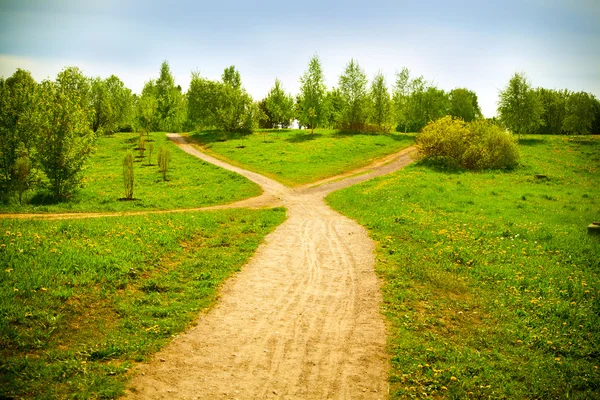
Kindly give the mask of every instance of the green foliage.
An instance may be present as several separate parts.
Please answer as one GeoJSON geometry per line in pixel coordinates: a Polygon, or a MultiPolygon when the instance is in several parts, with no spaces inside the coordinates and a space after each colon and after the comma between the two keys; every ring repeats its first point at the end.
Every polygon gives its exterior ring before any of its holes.
{"type": "Polygon", "coordinates": [[[477,120],[469,123],[447,116],[427,125],[416,139],[419,149],[422,158],[438,160],[454,166],[458,166],[469,169],[500,169],[513,167],[517,164],[519,156],[517,143],[505,130],[484,120],[477,120]]]}
{"type": "Polygon", "coordinates": [[[23,152],[30,157],[34,155],[35,141],[34,128],[36,121],[35,109],[37,85],[29,72],[18,68],[15,73],[7,79],[0,78],[0,188],[6,193],[12,189],[17,182],[17,172],[15,168],[15,164],[23,152]]]}
{"type": "Polygon", "coordinates": [[[449,107],[448,114],[454,117],[462,119],[467,122],[483,117],[478,103],[478,99],[476,93],[464,88],[456,88],[449,92],[449,107]]]}
{"type": "Polygon", "coordinates": [[[344,103],[340,90],[336,88],[332,88],[332,90],[328,91],[325,96],[324,103],[324,118],[322,124],[328,128],[331,129],[339,128],[341,124],[343,111],[344,103]]]}
{"type": "Polygon", "coordinates": [[[392,101],[383,75],[380,71],[373,79],[369,93],[370,111],[369,121],[378,126],[380,132],[386,132],[390,131],[390,125],[393,119],[393,108],[392,101]]]}
{"type": "Polygon", "coordinates": [[[383,304],[381,308],[389,324],[388,348],[391,353],[390,398],[513,399],[598,399],[600,376],[598,357],[600,350],[600,265],[598,257],[599,238],[588,235],[585,228],[591,221],[600,219],[600,194],[597,190],[600,140],[590,137],[573,138],[526,136],[521,147],[522,159],[520,167],[510,172],[486,171],[440,171],[418,163],[392,175],[378,178],[331,194],[326,199],[333,207],[368,228],[376,247],[376,271],[382,279],[383,304]],[[545,174],[549,179],[536,179],[533,174],[545,174]]]}
{"type": "Polygon", "coordinates": [[[314,133],[314,129],[321,125],[322,122],[325,121],[325,99],[326,89],[322,70],[319,58],[315,55],[311,59],[307,70],[300,79],[300,93],[298,98],[299,118],[300,124],[310,128],[312,133],[314,133]]]}
{"type": "Polygon", "coordinates": [[[100,131],[107,134],[111,134],[117,131],[124,126],[129,125],[133,122],[134,106],[134,97],[131,92],[118,77],[112,75],[103,81],[101,78],[96,78],[91,81],[90,100],[92,108],[94,112],[90,114],[92,120],[91,127],[94,132],[100,131]]]}
{"type": "Polygon", "coordinates": [[[152,157],[154,150],[155,146],[153,141],[148,141],[146,146],[148,151],[148,165],[152,165],[152,157]]]}
{"type": "Polygon", "coordinates": [[[196,72],[192,73],[192,77],[187,95],[188,115],[194,125],[205,128],[215,127],[227,131],[237,131],[247,129],[258,123],[259,114],[253,106],[252,98],[241,85],[241,77],[232,65],[223,72],[223,82],[215,82],[203,78],[196,72]]]}
{"type": "Polygon", "coordinates": [[[367,120],[368,114],[368,104],[367,81],[366,75],[355,60],[353,58],[347,65],[343,74],[340,76],[338,85],[343,103],[342,116],[341,120],[343,128],[352,131],[362,131],[367,120]]]}
{"type": "Polygon", "coordinates": [[[523,134],[535,132],[542,122],[541,115],[543,111],[543,107],[535,92],[531,89],[531,85],[525,75],[521,73],[515,73],[504,90],[500,92],[499,106],[498,111],[500,118],[508,129],[517,134],[523,134]]]}
{"type": "Polygon", "coordinates": [[[416,78],[410,78],[410,72],[407,68],[403,68],[401,72],[397,74],[397,79],[393,91],[393,97],[398,127],[404,127],[404,131],[419,131],[425,127],[428,123],[447,115],[450,106],[448,95],[442,90],[436,87],[421,76],[416,78]]]}
{"type": "Polygon", "coordinates": [[[293,97],[285,92],[281,86],[280,80],[276,79],[273,87],[267,96],[266,101],[266,108],[269,114],[269,119],[271,123],[271,129],[280,126],[285,129],[289,127],[294,116],[294,101],[293,97]]]}
{"type": "Polygon", "coordinates": [[[84,77],[79,69],[71,66],[58,74],[56,82],[48,81],[42,82],[38,89],[37,103],[38,123],[36,127],[37,152],[36,157],[39,165],[49,181],[49,188],[56,199],[63,200],[75,190],[81,181],[81,173],[86,162],[92,152],[96,137],[90,128],[89,123],[91,110],[88,102],[90,89],[89,80],[84,77]]]}
{"type": "MultiPolygon", "coordinates": [[[[135,158],[139,135],[135,133],[117,133],[112,136],[100,136],[96,143],[96,149],[88,162],[82,187],[66,202],[59,203],[47,197],[46,192],[38,187],[27,185],[28,190],[24,194],[23,205],[19,206],[17,199],[0,204],[0,212],[33,213],[98,212],[119,212],[139,210],[161,210],[202,207],[228,203],[259,195],[261,191],[259,187],[242,176],[207,163],[181,150],[163,133],[151,133],[147,144],[148,148],[152,143],[155,147],[152,163],[156,166],[156,155],[159,146],[165,145],[170,149],[172,160],[169,166],[168,181],[164,181],[158,168],[147,168],[139,158],[135,158]],[[129,152],[134,155],[135,188],[136,202],[118,201],[123,196],[123,182],[122,169],[123,155],[129,152]]],[[[36,179],[35,171],[32,170],[31,179],[36,179]]]]}
{"type": "Polygon", "coordinates": [[[144,155],[146,148],[146,140],[142,133],[141,135],[140,133],[138,140],[138,144],[137,149],[139,153],[139,157],[143,160],[144,159],[144,155]]]}
{"type": "Polygon", "coordinates": [[[134,362],[144,361],[191,325],[201,311],[215,304],[222,283],[245,264],[268,233],[285,220],[285,210],[280,208],[269,210],[251,210],[245,209],[61,221],[0,220],[0,344],[0,398],[66,399],[75,398],[116,398],[123,394],[134,362]]]}
{"type": "Polygon", "coordinates": [[[31,172],[31,161],[27,155],[22,155],[15,161],[14,169],[17,181],[17,187],[19,199],[19,204],[22,204],[22,196],[24,192],[29,181],[29,177],[31,172]]]}
{"type": "Polygon", "coordinates": [[[559,134],[563,133],[563,124],[566,114],[566,103],[570,93],[568,90],[558,90],[539,88],[536,91],[537,96],[542,106],[543,111],[541,115],[541,120],[542,122],[535,132],[538,134],[559,134]]]}
{"type": "Polygon", "coordinates": [[[125,156],[123,160],[123,178],[125,193],[125,199],[129,200],[133,200],[134,182],[133,156],[129,151],[125,156]]]}
{"type": "Polygon", "coordinates": [[[158,154],[158,161],[159,171],[162,173],[163,181],[167,181],[167,174],[169,166],[171,159],[171,153],[168,147],[163,145],[159,147],[158,154]]]}
{"type": "Polygon", "coordinates": [[[158,106],[158,102],[156,98],[154,81],[151,80],[146,82],[142,91],[141,95],[136,102],[137,120],[140,127],[147,133],[151,132],[157,125],[155,113],[158,106]]]}
{"type": "Polygon", "coordinates": [[[376,159],[385,156],[414,144],[413,135],[387,134],[383,135],[352,133],[320,129],[311,134],[305,130],[278,129],[275,130],[258,131],[250,135],[241,133],[225,133],[217,131],[197,131],[190,137],[202,145],[204,150],[232,163],[273,178],[286,185],[297,186],[326,178],[367,165],[376,159]],[[264,135],[269,135],[271,139],[264,144],[264,135]]]}
{"type": "Polygon", "coordinates": [[[594,97],[586,92],[577,92],[569,95],[566,101],[565,110],[565,117],[563,121],[563,128],[567,133],[574,134],[588,134],[594,121],[594,97]]]}

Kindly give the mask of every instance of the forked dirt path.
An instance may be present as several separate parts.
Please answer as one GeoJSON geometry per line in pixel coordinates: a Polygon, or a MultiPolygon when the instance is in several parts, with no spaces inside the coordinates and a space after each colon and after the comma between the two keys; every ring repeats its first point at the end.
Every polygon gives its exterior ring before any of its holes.
{"type": "Polygon", "coordinates": [[[148,363],[141,365],[127,392],[129,399],[382,399],[387,397],[389,361],[385,349],[385,325],[379,310],[381,299],[379,283],[374,271],[374,245],[364,228],[328,207],[322,198],[330,192],[401,168],[411,162],[414,149],[408,149],[367,173],[298,190],[293,190],[259,174],[230,165],[201,152],[178,135],[169,135],[183,150],[204,160],[241,174],[262,186],[267,198],[278,199],[287,209],[288,219],[268,236],[242,271],[224,284],[217,305],[199,317],[195,326],[176,338],[148,363]]]}

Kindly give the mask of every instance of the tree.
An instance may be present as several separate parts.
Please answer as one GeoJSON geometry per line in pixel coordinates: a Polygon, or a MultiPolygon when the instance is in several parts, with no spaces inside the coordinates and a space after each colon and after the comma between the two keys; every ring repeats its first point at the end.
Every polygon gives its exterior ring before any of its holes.
{"type": "Polygon", "coordinates": [[[192,73],[192,77],[187,96],[187,109],[190,120],[197,126],[207,127],[212,126],[228,131],[236,131],[246,129],[254,123],[248,123],[248,119],[258,115],[253,108],[252,98],[241,85],[241,79],[236,68],[232,66],[225,69],[221,82],[215,82],[203,78],[196,72],[192,73]]]}
{"type": "Polygon", "coordinates": [[[294,100],[292,96],[286,93],[281,86],[280,80],[276,79],[273,87],[267,96],[266,101],[266,107],[269,113],[273,128],[279,125],[286,128],[289,127],[291,121],[294,117],[294,100]]]}
{"type": "Polygon", "coordinates": [[[566,114],[566,103],[570,94],[568,90],[558,90],[539,88],[535,91],[543,110],[541,114],[541,124],[537,127],[536,133],[541,134],[559,134],[563,133],[563,124],[566,114]]]}
{"type": "Polygon", "coordinates": [[[37,142],[37,160],[41,168],[49,180],[49,187],[55,198],[60,200],[66,198],[80,182],[82,170],[93,149],[93,145],[96,137],[90,128],[89,122],[90,106],[89,100],[90,84],[88,80],[77,67],[70,67],[59,73],[55,82],[49,81],[42,82],[38,89],[37,103],[38,121],[36,132],[37,142]]]}
{"type": "Polygon", "coordinates": [[[166,145],[159,146],[158,157],[158,162],[159,170],[162,174],[163,178],[163,182],[167,180],[167,173],[169,168],[169,164],[171,160],[171,156],[170,151],[166,145]]]}
{"type": "Polygon", "coordinates": [[[396,81],[393,90],[393,100],[397,125],[404,127],[404,131],[406,134],[410,119],[410,109],[409,105],[410,87],[410,71],[404,66],[401,71],[396,73],[396,81]]]}
{"type": "Polygon", "coordinates": [[[341,123],[342,119],[343,106],[344,104],[341,94],[340,90],[336,88],[332,88],[331,90],[326,93],[324,101],[323,114],[323,125],[331,129],[339,127],[341,123]]]}
{"type": "Polygon", "coordinates": [[[134,182],[133,155],[131,153],[127,153],[124,158],[123,163],[123,174],[125,193],[125,199],[129,200],[133,200],[134,182]]]}
{"type": "Polygon", "coordinates": [[[198,72],[192,72],[192,76],[187,94],[188,117],[196,127],[204,128],[217,126],[216,110],[221,83],[202,78],[198,72]]]}
{"type": "Polygon", "coordinates": [[[104,80],[100,78],[94,78],[91,82],[90,100],[94,113],[91,113],[92,118],[91,127],[94,132],[101,131],[109,134],[115,132],[121,127],[131,122],[133,111],[133,96],[130,89],[126,88],[121,80],[113,74],[110,77],[104,80]]]}
{"type": "Polygon", "coordinates": [[[531,88],[529,81],[523,73],[515,73],[505,88],[500,93],[498,112],[501,119],[508,129],[520,136],[521,134],[532,133],[540,126],[541,122],[542,106],[536,94],[531,88]]]}
{"type": "Polygon", "coordinates": [[[566,115],[563,122],[563,129],[570,134],[580,134],[584,135],[589,133],[595,118],[594,111],[594,97],[586,92],[577,92],[571,94],[566,101],[566,115]]]}
{"type": "Polygon", "coordinates": [[[149,132],[158,129],[157,118],[155,114],[158,106],[158,101],[156,97],[156,87],[154,81],[152,80],[146,82],[141,94],[136,103],[138,123],[149,136],[149,132]]]}
{"type": "Polygon", "coordinates": [[[176,85],[167,61],[163,61],[160,70],[159,78],[154,82],[155,88],[155,95],[157,102],[156,112],[157,116],[158,129],[165,131],[181,131],[184,122],[186,118],[185,112],[186,110],[184,98],[181,87],[176,85]]]}
{"type": "Polygon", "coordinates": [[[235,89],[241,89],[241,77],[239,71],[237,71],[234,65],[232,65],[225,69],[222,75],[222,81],[227,85],[235,89]]]}
{"type": "Polygon", "coordinates": [[[369,93],[370,105],[370,121],[378,126],[380,131],[388,130],[387,126],[392,120],[392,101],[383,75],[380,71],[373,79],[369,93]]]}
{"type": "Polygon", "coordinates": [[[427,83],[427,86],[422,98],[422,107],[421,111],[422,119],[420,119],[421,123],[417,128],[419,131],[429,123],[438,119],[448,114],[449,104],[449,99],[445,91],[436,87],[431,83],[427,83]]]}
{"type": "Polygon", "coordinates": [[[368,105],[367,88],[367,79],[365,73],[360,67],[358,63],[351,59],[344,72],[339,79],[339,87],[343,103],[342,122],[347,129],[359,131],[363,130],[368,114],[367,109],[368,105]]]}
{"type": "Polygon", "coordinates": [[[465,88],[455,88],[449,92],[449,108],[448,112],[451,116],[462,119],[467,122],[483,117],[478,103],[478,99],[475,93],[465,88]]]}
{"type": "Polygon", "coordinates": [[[324,119],[324,101],[326,90],[321,66],[319,58],[315,55],[310,59],[308,69],[300,79],[301,85],[299,99],[299,118],[300,122],[303,126],[310,127],[312,133],[314,133],[314,129],[320,125],[324,119]]]}
{"type": "Polygon", "coordinates": [[[13,75],[5,80],[0,77],[0,172],[1,176],[0,182],[7,190],[16,184],[18,178],[15,164],[21,156],[31,157],[34,149],[34,141],[33,128],[35,121],[35,100],[37,84],[28,71],[18,69],[13,75]]]}

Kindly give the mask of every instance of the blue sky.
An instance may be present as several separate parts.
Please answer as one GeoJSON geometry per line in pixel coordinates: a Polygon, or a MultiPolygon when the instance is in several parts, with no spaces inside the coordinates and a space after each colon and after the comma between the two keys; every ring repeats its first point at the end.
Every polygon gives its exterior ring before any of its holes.
{"type": "Polygon", "coordinates": [[[233,64],[240,70],[243,84],[256,100],[264,97],[278,76],[285,89],[295,94],[299,86],[299,79],[312,55],[319,54],[328,86],[335,86],[347,62],[354,57],[370,78],[381,69],[391,87],[396,72],[406,65],[414,76],[422,75],[447,91],[455,87],[466,87],[476,92],[485,116],[495,116],[498,91],[504,87],[514,72],[525,72],[534,86],[588,91],[600,99],[600,1],[594,0],[509,0],[500,2],[472,1],[346,1],[310,0],[299,2],[269,1],[169,1],[1,0],[0,5],[0,75],[9,76],[18,67],[30,70],[37,80],[52,78],[65,66],[77,65],[89,76],[117,75],[135,92],[139,92],[145,81],[157,77],[161,61],[168,60],[177,83],[186,90],[192,70],[212,79],[218,79],[225,67],[233,64]]]}

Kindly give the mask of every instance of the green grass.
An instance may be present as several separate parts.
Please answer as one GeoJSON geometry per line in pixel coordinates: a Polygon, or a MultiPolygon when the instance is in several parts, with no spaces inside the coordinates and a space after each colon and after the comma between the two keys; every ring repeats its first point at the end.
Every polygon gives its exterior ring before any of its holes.
{"type": "Polygon", "coordinates": [[[330,205],[368,227],[372,238],[378,242],[376,268],[383,281],[383,311],[390,323],[389,349],[391,353],[391,398],[435,397],[459,399],[468,398],[600,398],[600,237],[587,235],[587,224],[600,218],[600,136],[575,138],[530,136],[521,140],[521,167],[509,172],[487,171],[482,172],[446,171],[420,163],[390,176],[380,178],[328,195],[330,205]],[[534,174],[546,174],[548,179],[536,179],[534,174]]]}
{"type": "Polygon", "coordinates": [[[201,310],[213,305],[220,283],[243,266],[266,235],[285,219],[285,209],[257,210],[246,209],[82,220],[47,221],[0,220],[0,376],[0,398],[113,398],[121,394],[133,363],[144,360],[192,322],[201,310]]]}
{"type": "Polygon", "coordinates": [[[113,211],[189,208],[227,203],[258,195],[262,192],[258,186],[241,176],[204,162],[184,152],[167,139],[165,133],[152,133],[151,138],[155,146],[152,158],[152,165],[148,165],[148,152],[145,159],[141,160],[138,152],[134,150],[137,146],[138,133],[120,133],[110,137],[102,137],[98,139],[96,153],[91,157],[89,165],[85,172],[82,188],[67,202],[54,203],[42,192],[25,194],[30,203],[20,207],[14,197],[10,204],[0,204],[0,212],[68,212],[113,211]],[[123,174],[123,159],[127,151],[132,151],[135,157],[134,170],[134,201],[119,201],[124,195],[123,174]],[[157,165],[158,147],[165,143],[170,150],[172,159],[167,177],[168,181],[163,181],[157,165]]]}
{"type": "Polygon", "coordinates": [[[225,133],[217,131],[203,131],[194,133],[189,136],[201,144],[207,151],[235,164],[275,179],[288,186],[296,186],[316,181],[333,176],[367,165],[376,159],[403,149],[414,143],[414,135],[396,133],[384,134],[370,134],[346,133],[335,130],[316,129],[313,136],[308,130],[261,130],[249,135],[225,133]]]}

